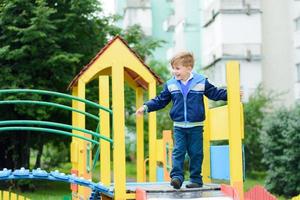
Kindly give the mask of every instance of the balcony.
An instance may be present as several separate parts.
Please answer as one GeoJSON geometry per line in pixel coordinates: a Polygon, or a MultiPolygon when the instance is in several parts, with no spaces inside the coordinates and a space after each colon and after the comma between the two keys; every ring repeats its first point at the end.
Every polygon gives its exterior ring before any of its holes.
{"type": "Polygon", "coordinates": [[[150,5],[150,0],[127,0],[126,3],[128,4],[126,4],[128,8],[148,8],[152,7],[150,5]]]}
{"type": "Polygon", "coordinates": [[[259,9],[261,8],[260,4],[260,0],[221,0],[220,4],[220,8],[225,10],[228,9],[249,9],[247,8],[255,9],[259,9]]]}
{"type": "Polygon", "coordinates": [[[223,49],[223,55],[226,56],[250,56],[250,54],[253,55],[261,55],[261,45],[259,44],[254,44],[248,43],[246,44],[224,44],[222,45],[223,49]]]}
{"type": "Polygon", "coordinates": [[[204,66],[209,66],[214,63],[221,59],[228,59],[245,60],[249,61],[254,60],[260,60],[261,58],[261,44],[257,43],[246,43],[244,44],[222,44],[217,46],[210,51],[205,54],[204,55],[203,62],[204,66]]]}
{"type": "Polygon", "coordinates": [[[225,13],[237,14],[241,13],[242,14],[246,14],[251,15],[249,14],[261,12],[260,10],[261,10],[260,0],[216,0],[204,7],[204,16],[203,14],[204,22],[205,26],[207,26],[210,22],[214,20],[214,19],[220,12],[225,13]]]}

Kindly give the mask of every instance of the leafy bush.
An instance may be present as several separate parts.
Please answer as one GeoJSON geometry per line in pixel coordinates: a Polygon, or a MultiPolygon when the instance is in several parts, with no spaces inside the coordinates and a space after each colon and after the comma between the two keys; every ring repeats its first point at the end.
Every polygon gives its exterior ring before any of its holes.
{"type": "Polygon", "coordinates": [[[263,161],[266,165],[268,169],[267,171],[266,184],[267,189],[274,193],[288,197],[296,195],[300,193],[300,145],[300,103],[294,107],[290,108],[281,108],[278,110],[267,116],[263,125],[263,132],[261,135],[261,145],[264,157],[263,161]]]}
{"type": "Polygon", "coordinates": [[[244,109],[245,131],[245,138],[244,142],[245,146],[246,167],[246,171],[248,175],[254,171],[265,171],[266,169],[265,165],[262,162],[263,155],[259,140],[262,128],[262,123],[267,110],[271,108],[272,101],[274,95],[269,92],[265,92],[260,85],[255,91],[249,98],[248,102],[244,104],[244,109]]]}

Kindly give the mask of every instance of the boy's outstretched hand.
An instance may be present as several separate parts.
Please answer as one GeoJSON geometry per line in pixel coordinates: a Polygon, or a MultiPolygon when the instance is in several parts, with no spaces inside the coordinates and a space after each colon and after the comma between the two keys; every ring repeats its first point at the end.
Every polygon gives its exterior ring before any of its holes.
{"type": "Polygon", "coordinates": [[[136,111],[136,115],[138,116],[142,116],[144,112],[145,109],[144,106],[142,106],[137,110],[136,111]]]}

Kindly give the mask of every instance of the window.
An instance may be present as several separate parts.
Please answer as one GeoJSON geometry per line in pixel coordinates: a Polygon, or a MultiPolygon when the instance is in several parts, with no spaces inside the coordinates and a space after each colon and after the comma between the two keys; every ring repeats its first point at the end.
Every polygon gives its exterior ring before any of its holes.
{"type": "Polygon", "coordinates": [[[295,23],[296,31],[300,31],[300,17],[299,17],[295,19],[295,23]]]}
{"type": "Polygon", "coordinates": [[[297,82],[299,82],[300,84],[300,63],[296,64],[296,66],[297,70],[296,68],[297,71],[297,82]]]}

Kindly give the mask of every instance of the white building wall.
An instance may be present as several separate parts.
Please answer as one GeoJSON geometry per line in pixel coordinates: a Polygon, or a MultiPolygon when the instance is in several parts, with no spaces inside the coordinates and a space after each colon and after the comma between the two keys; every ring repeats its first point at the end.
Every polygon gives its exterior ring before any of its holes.
{"type": "Polygon", "coordinates": [[[293,12],[294,30],[294,59],[295,73],[294,77],[295,81],[294,88],[294,93],[295,97],[299,102],[300,100],[300,1],[295,1],[292,5],[293,12]]]}
{"type": "Polygon", "coordinates": [[[203,66],[206,66],[213,62],[214,58],[214,54],[216,57],[220,57],[221,55],[221,45],[223,40],[222,27],[222,18],[217,18],[214,22],[205,28],[203,30],[203,39],[202,41],[203,45],[202,62],[203,66]]]}
{"type": "Polygon", "coordinates": [[[295,78],[293,74],[295,73],[294,57],[293,32],[292,7],[294,0],[280,0],[276,1],[262,0],[262,9],[263,13],[262,22],[262,29],[263,47],[262,49],[264,57],[263,62],[263,86],[268,90],[274,91],[277,93],[281,93],[278,103],[281,104],[290,105],[295,101],[294,88],[295,78]]]}
{"type": "Polygon", "coordinates": [[[172,2],[174,2],[175,18],[176,24],[178,24],[183,21],[184,21],[184,20],[186,16],[185,9],[185,5],[186,7],[185,3],[182,2],[182,0],[175,0],[172,2]]]}
{"type": "Polygon", "coordinates": [[[261,31],[260,14],[254,14],[249,16],[242,14],[219,14],[215,21],[208,26],[203,30],[203,65],[206,66],[210,65],[213,61],[224,56],[234,56],[238,59],[241,59],[247,57],[249,53],[257,59],[261,57],[261,31]]]}
{"type": "MultiPolygon", "coordinates": [[[[244,94],[243,97],[243,101],[248,101],[249,97],[255,90],[261,82],[262,78],[261,69],[261,62],[259,61],[247,62],[249,61],[240,61],[240,78],[241,90],[242,88],[244,94]]],[[[227,60],[223,60],[219,62],[218,62],[213,66],[215,67],[208,68],[205,72],[205,73],[209,79],[213,83],[217,86],[226,86],[226,69],[225,71],[226,65],[227,60]]]]}
{"type": "Polygon", "coordinates": [[[149,0],[127,0],[127,2],[124,13],[123,27],[125,28],[133,25],[136,24],[140,25],[145,34],[149,36],[152,34],[152,12],[150,2],[149,0]]]}
{"type": "Polygon", "coordinates": [[[186,48],[184,36],[184,31],[185,15],[186,17],[184,10],[185,12],[185,3],[182,2],[182,0],[175,0],[173,1],[174,11],[174,35],[172,41],[173,39],[173,45],[169,50],[168,48],[167,59],[170,60],[177,52],[181,51],[186,50],[186,48]]]}
{"type": "Polygon", "coordinates": [[[262,74],[261,65],[261,61],[255,61],[249,62],[245,61],[241,61],[240,64],[242,66],[240,69],[240,75],[241,87],[244,92],[244,94],[243,99],[245,100],[249,99],[249,95],[251,95],[259,85],[262,81],[262,74]]]}
{"type": "Polygon", "coordinates": [[[180,0],[171,0],[174,11],[174,13],[170,19],[166,24],[174,24],[174,34],[172,40],[173,46],[168,49],[167,54],[167,59],[171,59],[175,54],[181,51],[190,51],[194,53],[195,61],[195,67],[199,67],[200,61],[200,36],[201,38],[200,29],[200,9],[199,2],[202,0],[188,0],[184,1],[180,0]]]}
{"type": "Polygon", "coordinates": [[[235,44],[241,44],[245,43],[254,44],[260,44],[261,42],[261,14],[257,13],[255,14],[250,15],[240,14],[222,14],[223,19],[222,23],[223,41],[224,43],[235,44]]]}

